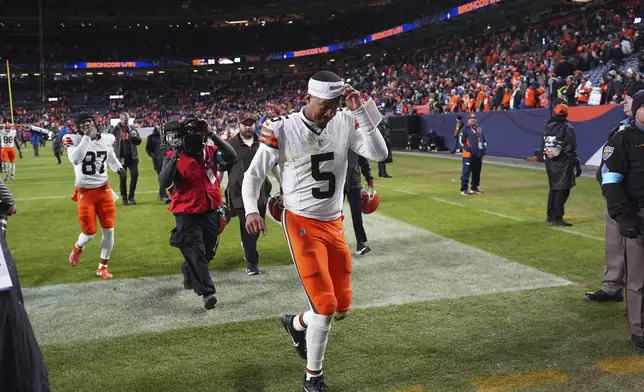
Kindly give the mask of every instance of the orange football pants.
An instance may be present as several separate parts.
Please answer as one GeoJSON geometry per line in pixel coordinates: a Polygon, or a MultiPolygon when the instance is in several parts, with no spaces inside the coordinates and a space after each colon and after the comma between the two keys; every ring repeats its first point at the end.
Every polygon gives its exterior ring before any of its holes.
{"type": "Polygon", "coordinates": [[[326,222],[303,217],[285,210],[282,220],[284,234],[301,282],[308,298],[312,310],[317,314],[330,315],[336,312],[349,312],[352,299],[351,280],[352,260],[350,251],[345,239],[342,218],[326,222]]]}
{"type": "Polygon", "coordinates": [[[3,163],[15,163],[16,159],[16,149],[13,147],[6,147],[1,149],[1,159],[3,163]]]}
{"type": "Polygon", "coordinates": [[[82,232],[87,235],[91,235],[96,234],[97,229],[96,220],[97,215],[102,228],[108,229],[114,228],[116,211],[111,187],[108,184],[97,188],[87,188],[77,187],[72,199],[77,202],[78,212],[78,217],[82,232]]]}

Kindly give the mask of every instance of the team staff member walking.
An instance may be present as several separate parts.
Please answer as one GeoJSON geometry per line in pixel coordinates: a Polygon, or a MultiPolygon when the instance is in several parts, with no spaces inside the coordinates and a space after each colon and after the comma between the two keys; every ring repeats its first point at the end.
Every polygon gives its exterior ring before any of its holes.
{"type": "Polygon", "coordinates": [[[129,116],[127,112],[122,112],[120,115],[121,122],[112,128],[111,132],[115,137],[114,151],[121,164],[126,170],[130,172],[131,178],[129,193],[127,187],[127,175],[120,177],[120,191],[123,205],[136,205],[135,194],[139,174],[138,167],[139,160],[137,147],[142,141],[135,128],[129,125],[129,116]]]}
{"type": "Polygon", "coordinates": [[[235,162],[235,153],[231,146],[216,135],[205,120],[195,120],[190,125],[197,128],[200,133],[185,135],[181,134],[176,138],[181,141],[172,150],[167,153],[158,182],[165,188],[170,188],[171,203],[168,209],[175,215],[176,227],[172,231],[170,242],[172,246],[179,248],[185,260],[181,268],[184,275],[184,289],[194,289],[195,293],[203,297],[204,306],[210,310],[216,305],[215,288],[208,267],[209,262],[214,256],[217,244],[220,221],[218,210],[222,203],[219,178],[217,172],[217,165],[235,162]],[[215,145],[206,145],[203,140],[208,136],[215,145]]]}
{"type": "Polygon", "coordinates": [[[644,219],[644,147],[644,91],[640,91],[633,97],[632,110],[635,121],[608,141],[603,150],[601,168],[602,176],[601,186],[603,195],[606,199],[607,208],[609,216],[617,221],[620,233],[625,237],[627,290],[627,310],[632,343],[638,351],[644,352],[644,243],[644,219]]]}
{"type": "MultiPolygon", "coordinates": [[[[623,290],[625,286],[625,239],[620,233],[618,223],[608,215],[608,210],[605,214],[605,266],[602,287],[594,292],[587,292],[584,294],[586,299],[595,302],[605,302],[610,301],[619,302],[623,301],[623,290]]],[[[633,120],[632,103],[632,97],[640,90],[644,89],[644,83],[640,82],[636,82],[627,93],[624,102],[624,111],[627,117],[621,121],[620,125],[612,130],[607,140],[609,140],[616,134],[626,129],[633,120]]],[[[596,177],[601,184],[602,172],[603,167],[599,166],[596,177]]]]}
{"type": "Polygon", "coordinates": [[[482,167],[482,161],[487,149],[487,142],[482,129],[478,126],[476,115],[472,112],[469,117],[468,124],[461,132],[460,141],[462,152],[462,160],[461,195],[476,194],[484,194],[479,188],[480,182],[480,175],[482,167]],[[471,191],[468,191],[468,185],[471,174],[471,191]]]}
{"type": "Polygon", "coordinates": [[[345,194],[349,201],[353,225],[357,243],[357,255],[364,255],[372,250],[367,244],[367,236],[363,225],[362,216],[362,191],[361,174],[364,176],[369,187],[373,188],[374,184],[374,180],[370,165],[369,160],[357,154],[349,149],[348,159],[347,179],[345,185],[345,194]]]}
{"type": "Polygon", "coordinates": [[[573,226],[568,222],[563,220],[564,206],[570,195],[570,191],[575,184],[575,177],[581,176],[582,172],[576,149],[577,145],[575,130],[567,121],[568,109],[566,105],[560,104],[555,107],[553,116],[548,122],[544,136],[543,150],[546,159],[545,163],[549,186],[549,194],[547,206],[547,217],[546,222],[555,226],[573,226]]]}
{"type": "MultiPolygon", "coordinates": [[[[164,155],[164,151],[162,147],[162,142],[159,128],[155,126],[152,133],[148,136],[146,144],[146,152],[152,159],[154,169],[159,176],[163,165],[164,155]]],[[[169,205],[170,200],[164,187],[160,186],[158,198],[160,200],[169,205]]]]}
{"type": "MultiPolygon", "coordinates": [[[[230,210],[230,216],[238,217],[240,224],[240,231],[244,256],[247,263],[246,274],[250,276],[261,274],[258,268],[259,254],[257,250],[257,244],[259,233],[251,235],[246,231],[246,213],[244,208],[241,190],[245,172],[248,168],[259,147],[259,138],[255,132],[256,119],[249,113],[245,113],[239,123],[239,132],[228,142],[235,151],[237,158],[236,163],[221,166],[219,170],[228,172],[228,186],[226,190],[226,201],[230,210]]],[[[260,215],[264,219],[272,185],[266,178],[261,189],[257,207],[260,215]]]]}

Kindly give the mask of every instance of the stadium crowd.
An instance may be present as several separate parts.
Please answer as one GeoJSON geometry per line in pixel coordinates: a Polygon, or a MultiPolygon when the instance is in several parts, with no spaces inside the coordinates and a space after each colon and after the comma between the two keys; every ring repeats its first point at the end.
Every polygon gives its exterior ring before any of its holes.
{"type": "MultiPolygon", "coordinates": [[[[366,96],[371,96],[384,112],[395,115],[452,112],[504,110],[552,107],[558,103],[565,103],[570,106],[592,104],[619,103],[630,86],[643,78],[638,69],[622,69],[622,62],[642,53],[642,25],[639,19],[644,9],[643,3],[627,3],[609,7],[602,5],[587,8],[585,13],[557,17],[557,19],[522,25],[511,25],[502,31],[484,30],[480,35],[461,39],[449,46],[440,41],[436,47],[425,48],[411,52],[382,54],[377,60],[368,58],[357,64],[337,64],[334,68],[366,96]],[[600,66],[605,69],[598,84],[594,84],[587,72],[600,66]],[[593,87],[597,98],[592,102],[593,87]]],[[[59,77],[46,92],[45,96],[57,96],[58,102],[47,102],[42,115],[32,93],[15,102],[15,122],[55,128],[69,127],[73,113],[83,110],[90,110],[104,127],[123,110],[128,110],[141,126],[154,126],[189,114],[208,119],[222,132],[236,123],[238,112],[254,112],[260,119],[295,112],[303,105],[306,88],[302,78],[283,75],[276,77],[241,76],[224,81],[188,76],[154,75],[150,77],[125,77],[108,76],[92,79],[71,79],[67,76],[59,77]],[[106,100],[106,95],[121,94],[124,99],[106,100]]],[[[4,120],[9,120],[8,105],[4,104],[4,120]]],[[[0,95],[1,102],[6,103],[6,95],[0,95]]]]}

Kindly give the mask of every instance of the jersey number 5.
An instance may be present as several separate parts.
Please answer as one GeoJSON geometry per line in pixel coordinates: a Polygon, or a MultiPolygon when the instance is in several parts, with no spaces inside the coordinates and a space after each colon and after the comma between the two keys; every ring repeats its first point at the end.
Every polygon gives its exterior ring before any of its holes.
{"type": "Polygon", "coordinates": [[[312,196],[317,199],[328,199],[334,196],[336,185],[336,180],[335,175],[331,172],[320,172],[320,163],[327,161],[332,161],[334,158],[334,152],[329,152],[327,153],[319,154],[311,156],[312,176],[316,181],[328,181],[328,190],[322,192],[321,188],[312,188],[312,196]]]}
{"type": "Polygon", "coordinates": [[[82,167],[82,173],[85,175],[92,175],[96,174],[96,162],[98,158],[100,161],[100,165],[99,174],[103,174],[105,171],[105,162],[107,158],[107,152],[103,151],[93,152],[95,151],[88,151],[83,162],[82,167]]]}

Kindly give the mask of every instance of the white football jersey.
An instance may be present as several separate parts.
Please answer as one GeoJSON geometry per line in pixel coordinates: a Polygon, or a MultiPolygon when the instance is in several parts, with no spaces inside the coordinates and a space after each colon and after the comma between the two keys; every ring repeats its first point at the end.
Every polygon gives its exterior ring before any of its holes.
{"type": "Polygon", "coordinates": [[[14,143],[17,133],[18,132],[14,129],[7,129],[0,131],[0,144],[2,148],[15,148],[15,144],[14,143]]]}
{"type": "Polygon", "coordinates": [[[74,134],[68,134],[64,136],[63,143],[67,148],[68,156],[70,160],[74,165],[75,177],[75,186],[85,188],[96,188],[104,185],[108,183],[107,164],[115,171],[122,167],[114,152],[113,146],[115,141],[114,136],[110,134],[102,133],[99,139],[91,140],[80,135],[74,134]]]}

